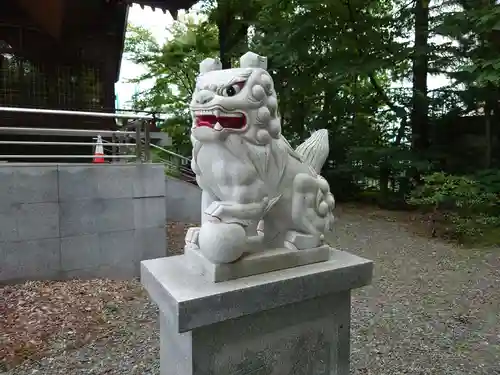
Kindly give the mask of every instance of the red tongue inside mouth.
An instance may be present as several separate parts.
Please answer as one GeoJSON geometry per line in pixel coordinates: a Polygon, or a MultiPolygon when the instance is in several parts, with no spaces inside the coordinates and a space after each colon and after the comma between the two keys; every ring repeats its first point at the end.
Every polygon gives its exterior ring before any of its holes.
{"type": "Polygon", "coordinates": [[[245,116],[237,116],[231,117],[227,116],[221,117],[217,117],[214,115],[197,115],[196,118],[197,126],[200,127],[204,126],[208,127],[213,128],[218,121],[223,128],[234,129],[242,129],[246,125],[246,121],[245,116]]]}

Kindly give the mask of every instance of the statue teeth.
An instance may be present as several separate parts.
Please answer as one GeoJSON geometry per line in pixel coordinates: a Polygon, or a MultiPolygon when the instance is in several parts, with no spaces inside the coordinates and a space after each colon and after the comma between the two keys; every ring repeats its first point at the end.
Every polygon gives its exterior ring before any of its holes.
{"type": "Polygon", "coordinates": [[[223,113],[218,113],[220,114],[216,117],[240,117],[244,116],[240,113],[229,113],[221,112],[223,113]]]}
{"type": "Polygon", "coordinates": [[[214,127],[214,130],[220,131],[224,129],[223,128],[220,124],[221,123],[217,122],[214,127]]]}
{"type": "Polygon", "coordinates": [[[220,109],[204,110],[200,110],[195,111],[195,116],[211,115],[217,117],[243,117],[243,113],[233,112],[225,112],[220,109]]]}

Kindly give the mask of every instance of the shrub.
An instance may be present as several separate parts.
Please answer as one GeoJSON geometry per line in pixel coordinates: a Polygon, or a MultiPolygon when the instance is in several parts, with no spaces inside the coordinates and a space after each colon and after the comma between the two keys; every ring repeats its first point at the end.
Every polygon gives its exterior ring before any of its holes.
{"type": "Polygon", "coordinates": [[[407,203],[432,211],[433,233],[437,231],[436,225],[440,224],[440,221],[446,224],[446,234],[464,242],[486,243],[490,245],[500,243],[500,210],[499,199],[500,183],[497,185],[498,189],[484,181],[490,181],[485,178],[478,180],[472,177],[451,175],[440,172],[424,176],[422,185],[412,190],[407,203]]]}

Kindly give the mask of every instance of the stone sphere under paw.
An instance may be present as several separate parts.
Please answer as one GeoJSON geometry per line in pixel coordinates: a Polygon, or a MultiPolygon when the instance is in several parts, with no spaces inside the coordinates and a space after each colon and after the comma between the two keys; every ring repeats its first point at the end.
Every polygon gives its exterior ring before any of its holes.
{"type": "Polygon", "coordinates": [[[234,262],[241,257],[244,251],[246,242],[246,233],[243,227],[237,224],[217,223],[206,222],[201,227],[199,233],[199,246],[200,250],[205,257],[212,262],[217,264],[234,262]]]}

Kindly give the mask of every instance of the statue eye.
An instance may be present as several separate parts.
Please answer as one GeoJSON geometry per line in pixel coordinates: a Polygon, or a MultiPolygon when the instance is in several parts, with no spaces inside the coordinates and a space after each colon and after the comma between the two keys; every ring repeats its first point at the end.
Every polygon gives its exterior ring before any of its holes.
{"type": "Polygon", "coordinates": [[[223,87],[222,94],[224,96],[229,97],[237,95],[241,90],[243,87],[245,83],[246,82],[240,82],[233,84],[224,88],[223,87]]]}

